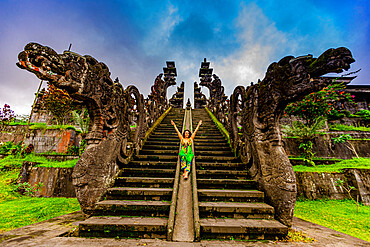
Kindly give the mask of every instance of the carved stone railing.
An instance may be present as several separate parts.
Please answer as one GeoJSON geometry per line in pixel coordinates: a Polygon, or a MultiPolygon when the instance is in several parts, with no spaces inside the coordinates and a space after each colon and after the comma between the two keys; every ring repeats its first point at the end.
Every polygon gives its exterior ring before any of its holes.
{"type": "Polygon", "coordinates": [[[47,81],[58,88],[65,89],[73,99],[77,100],[86,106],[91,120],[88,133],[86,137],[87,143],[85,151],[81,156],[75,167],[72,175],[77,197],[84,213],[88,215],[94,210],[95,204],[105,193],[112,183],[119,170],[119,165],[127,164],[142,147],[146,132],[168,107],[166,96],[166,91],[169,86],[175,84],[176,69],[173,62],[167,62],[167,68],[164,68],[165,80],[161,79],[162,75],[158,76],[152,90],[152,97],[145,100],[143,96],[135,86],[129,86],[125,89],[118,81],[112,82],[109,70],[105,64],[87,55],[83,56],[69,51],[59,54],[50,48],[36,43],[28,43],[18,57],[19,61],[17,64],[20,68],[25,69],[33,73],[39,78],[47,81]]]}
{"type": "MultiPolygon", "coordinates": [[[[292,166],[282,145],[282,138],[279,125],[279,121],[287,104],[301,99],[310,93],[318,91],[332,82],[321,75],[333,72],[339,73],[350,68],[350,64],[354,62],[350,50],[343,48],[329,49],[316,59],[311,55],[299,57],[286,56],[277,63],[272,63],[268,68],[265,78],[257,84],[248,87],[238,86],[230,98],[230,103],[228,107],[222,104],[218,105],[213,104],[211,109],[214,114],[229,132],[230,143],[233,148],[240,156],[244,163],[248,165],[251,176],[258,184],[260,189],[265,192],[265,201],[275,208],[275,218],[287,226],[292,226],[293,213],[296,197],[296,181],[292,166]],[[227,115],[225,108],[228,108],[227,115]]],[[[209,73],[203,73],[205,78],[209,80],[209,73]]]]}

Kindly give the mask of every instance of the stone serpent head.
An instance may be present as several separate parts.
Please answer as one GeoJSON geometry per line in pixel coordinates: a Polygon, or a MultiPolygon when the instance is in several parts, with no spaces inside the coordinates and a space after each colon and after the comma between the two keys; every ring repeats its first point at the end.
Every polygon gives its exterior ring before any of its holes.
{"type": "Polygon", "coordinates": [[[125,103],[126,99],[123,88],[120,83],[113,83],[110,77],[110,73],[108,68],[104,63],[100,62],[88,55],[83,56],[66,50],[63,54],[59,54],[49,47],[34,43],[30,43],[25,46],[24,51],[20,52],[18,56],[19,61],[17,64],[20,68],[25,69],[35,74],[39,79],[47,81],[57,87],[66,90],[74,100],[82,101],[87,106],[91,120],[88,136],[85,138],[89,141],[98,142],[105,136],[106,136],[119,126],[126,116],[127,107],[125,103]]]}

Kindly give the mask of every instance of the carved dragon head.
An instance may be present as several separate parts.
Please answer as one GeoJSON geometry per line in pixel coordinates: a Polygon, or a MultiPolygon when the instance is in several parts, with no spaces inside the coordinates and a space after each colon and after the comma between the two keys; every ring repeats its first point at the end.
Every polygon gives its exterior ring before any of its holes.
{"type": "Polygon", "coordinates": [[[342,47],[335,49],[329,49],[317,58],[315,58],[311,55],[297,57],[289,56],[283,58],[278,63],[274,63],[269,66],[265,77],[262,82],[263,85],[273,81],[273,87],[278,88],[288,96],[294,96],[294,101],[297,94],[306,94],[305,91],[308,90],[311,92],[320,90],[324,86],[321,78],[319,77],[328,73],[340,73],[350,68],[350,64],[354,62],[351,52],[346,48],[342,47]],[[312,86],[313,83],[317,83],[317,86],[312,86]]]}
{"type": "Polygon", "coordinates": [[[66,51],[62,54],[58,54],[52,48],[35,43],[30,43],[25,46],[24,51],[19,53],[17,66],[33,73],[41,80],[45,80],[57,87],[66,90],[72,98],[83,102],[87,106],[91,120],[90,123],[89,133],[86,139],[95,142],[99,142],[102,138],[110,133],[117,128],[126,116],[124,116],[125,112],[125,102],[124,91],[120,83],[113,83],[110,77],[110,73],[108,67],[103,63],[99,62],[90,56],[82,56],[72,52],[66,51]]]}

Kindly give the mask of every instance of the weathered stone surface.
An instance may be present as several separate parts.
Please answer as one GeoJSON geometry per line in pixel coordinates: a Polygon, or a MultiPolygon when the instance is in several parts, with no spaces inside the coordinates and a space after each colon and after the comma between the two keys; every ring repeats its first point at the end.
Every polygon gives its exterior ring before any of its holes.
{"type": "Polygon", "coordinates": [[[349,199],[350,197],[346,190],[343,187],[349,188],[350,185],[357,189],[351,191],[351,195],[356,201],[357,194],[359,197],[359,201],[362,201],[364,205],[370,205],[370,171],[367,169],[344,169],[343,173],[328,173],[306,172],[295,172],[297,180],[297,196],[313,200],[326,198],[331,199],[349,199]],[[337,186],[336,181],[340,180],[344,181],[343,186],[337,186]]]}
{"type": "Polygon", "coordinates": [[[241,149],[241,153],[245,162],[251,165],[251,174],[264,192],[268,203],[275,207],[276,219],[288,226],[291,226],[296,196],[296,182],[293,170],[282,144],[279,122],[285,108],[291,102],[299,100],[310,93],[320,90],[332,81],[319,76],[332,72],[341,72],[350,68],[350,64],[354,62],[350,50],[343,48],[329,49],[316,59],[311,55],[299,57],[288,56],[282,59],[277,63],[271,63],[263,80],[247,88],[240,86],[235,89],[230,101],[230,114],[231,119],[230,134],[235,149],[241,149]],[[243,136],[239,138],[238,127],[240,123],[243,136]],[[240,119],[238,116],[241,110],[240,119]]]}
{"type": "Polygon", "coordinates": [[[72,183],[72,168],[63,168],[41,167],[34,167],[37,163],[33,162],[29,162],[25,161],[23,165],[19,176],[17,182],[20,183],[28,182],[32,186],[38,183],[41,183],[45,186],[42,186],[40,191],[35,191],[35,196],[50,197],[76,197],[75,189],[72,183]]]}

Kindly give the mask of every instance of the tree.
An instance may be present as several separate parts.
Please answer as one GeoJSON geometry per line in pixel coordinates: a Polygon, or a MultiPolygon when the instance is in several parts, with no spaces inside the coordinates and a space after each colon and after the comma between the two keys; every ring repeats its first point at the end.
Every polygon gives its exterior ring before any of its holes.
{"type": "Polygon", "coordinates": [[[65,117],[69,115],[73,109],[73,100],[65,90],[59,89],[52,85],[53,84],[48,84],[48,88],[45,92],[42,98],[43,103],[46,109],[56,118],[57,124],[64,124],[65,122],[65,117]]]}
{"type": "Polygon", "coordinates": [[[336,119],[345,116],[343,110],[339,109],[338,104],[340,102],[349,101],[350,103],[354,103],[354,96],[350,94],[343,91],[346,86],[343,83],[339,84],[330,85],[318,92],[309,94],[301,101],[295,102],[290,104],[286,107],[284,116],[291,115],[297,116],[302,118],[308,126],[312,126],[315,122],[320,116],[329,119],[336,119]]]}
{"type": "Polygon", "coordinates": [[[9,123],[15,119],[15,115],[13,110],[11,110],[9,105],[5,103],[3,109],[0,109],[0,130],[3,130],[7,125],[8,127],[9,123]]]}

